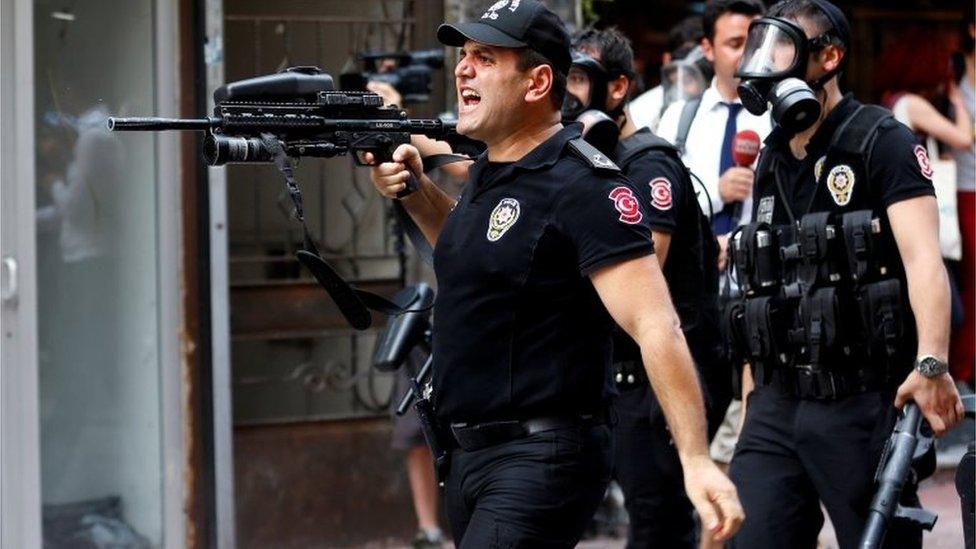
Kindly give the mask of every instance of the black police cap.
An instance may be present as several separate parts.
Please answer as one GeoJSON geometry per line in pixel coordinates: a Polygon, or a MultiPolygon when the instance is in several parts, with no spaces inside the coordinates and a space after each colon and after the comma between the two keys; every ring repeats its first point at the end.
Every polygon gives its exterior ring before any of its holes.
{"type": "Polygon", "coordinates": [[[492,46],[511,48],[519,48],[526,47],[544,56],[552,65],[555,70],[566,76],[571,65],[571,53],[570,38],[561,19],[554,13],[536,0],[501,0],[490,6],[478,20],[454,24],[443,24],[438,28],[437,37],[440,42],[449,46],[461,47],[468,40],[492,46]]]}

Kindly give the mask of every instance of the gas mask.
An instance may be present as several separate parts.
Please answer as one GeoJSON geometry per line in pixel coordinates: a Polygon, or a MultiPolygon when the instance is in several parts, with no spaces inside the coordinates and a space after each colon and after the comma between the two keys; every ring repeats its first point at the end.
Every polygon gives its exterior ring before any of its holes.
{"type": "Polygon", "coordinates": [[[686,101],[701,95],[708,86],[710,78],[705,75],[708,68],[708,62],[704,57],[701,47],[697,46],[680,59],[675,59],[661,68],[661,82],[663,94],[662,114],[670,104],[680,101],[686,101]]]}
{"type": "Polygon", "coordinates": [[[610,77],[604,66],[591,57],[579,52],[574,52],[572,56],[572,66],[571,71],[580,70],[586,73],[589,83],[589,101],[585,103],[578,97],[567,91],[562,108],[562,120],[564,124],[579,122],[583,124],[582,138],[606,155],[611,155],[617,144],[620,129],[615,120],[623,111],[623,102],[611,113],[605,112],[607,99],[607,85],[610,77]]]}
{"type": "Polygon", "coordinates": [[[751,22],[745,50],[735,77],[742,79],[738,87],[738,93],[744,107],[753,115],[761,115],[769,109],[774,121],[787,132],[794,134],[809,128],[818,120],[822,112],[822,106],[817,94],[827,81],[842,70],[846,56],[837,67],[811,83],[805,81],[809,57],[831,43],[829,33],[808,39],[800,26],[788,20],[771,17],[764,17],[751,22]]]}

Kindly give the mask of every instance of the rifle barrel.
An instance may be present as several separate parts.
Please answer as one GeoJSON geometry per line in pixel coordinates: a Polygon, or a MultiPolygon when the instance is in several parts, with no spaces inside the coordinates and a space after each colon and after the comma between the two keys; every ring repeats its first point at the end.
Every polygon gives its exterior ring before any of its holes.
{"type": "Polygon", "coordinates": [[[107,121],[107,126],[110,131],[149,131],[172,130],[190,130],[205,131],[211,128],[215,122],[211,119],[207,118],[201,119],[181,119],[150,117],[131,117],[127,118],[109,117],[107,121]]]}

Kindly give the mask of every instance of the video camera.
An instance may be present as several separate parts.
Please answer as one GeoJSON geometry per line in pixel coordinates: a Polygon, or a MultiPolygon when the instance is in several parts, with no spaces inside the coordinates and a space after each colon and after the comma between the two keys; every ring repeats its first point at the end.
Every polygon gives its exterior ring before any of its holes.
{"type": "Polygon", "coordinates": [[[443,68],[445,57],[443,49],[398,52],[363,53],[358,56],[364,63],[364,71],[360,73],[351,72],[340,75],[340,86],[344,89],[365,90],[368,81],[378,81],[388,83],[402,95],[404,103],[418,103],[428,101],[432,90],[432,74],[434,70],[443,68]]]}

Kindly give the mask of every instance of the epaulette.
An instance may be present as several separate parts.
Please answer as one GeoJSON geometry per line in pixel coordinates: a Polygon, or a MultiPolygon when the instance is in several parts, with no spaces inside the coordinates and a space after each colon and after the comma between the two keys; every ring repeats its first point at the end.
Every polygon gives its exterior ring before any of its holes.
{"type": "Polygon", "coordinates": [[[581,137],[568,141],[568,147],[573,153],[595,169],[618,173],[621,171],[617,165],[605,155],[581,137]]]}

